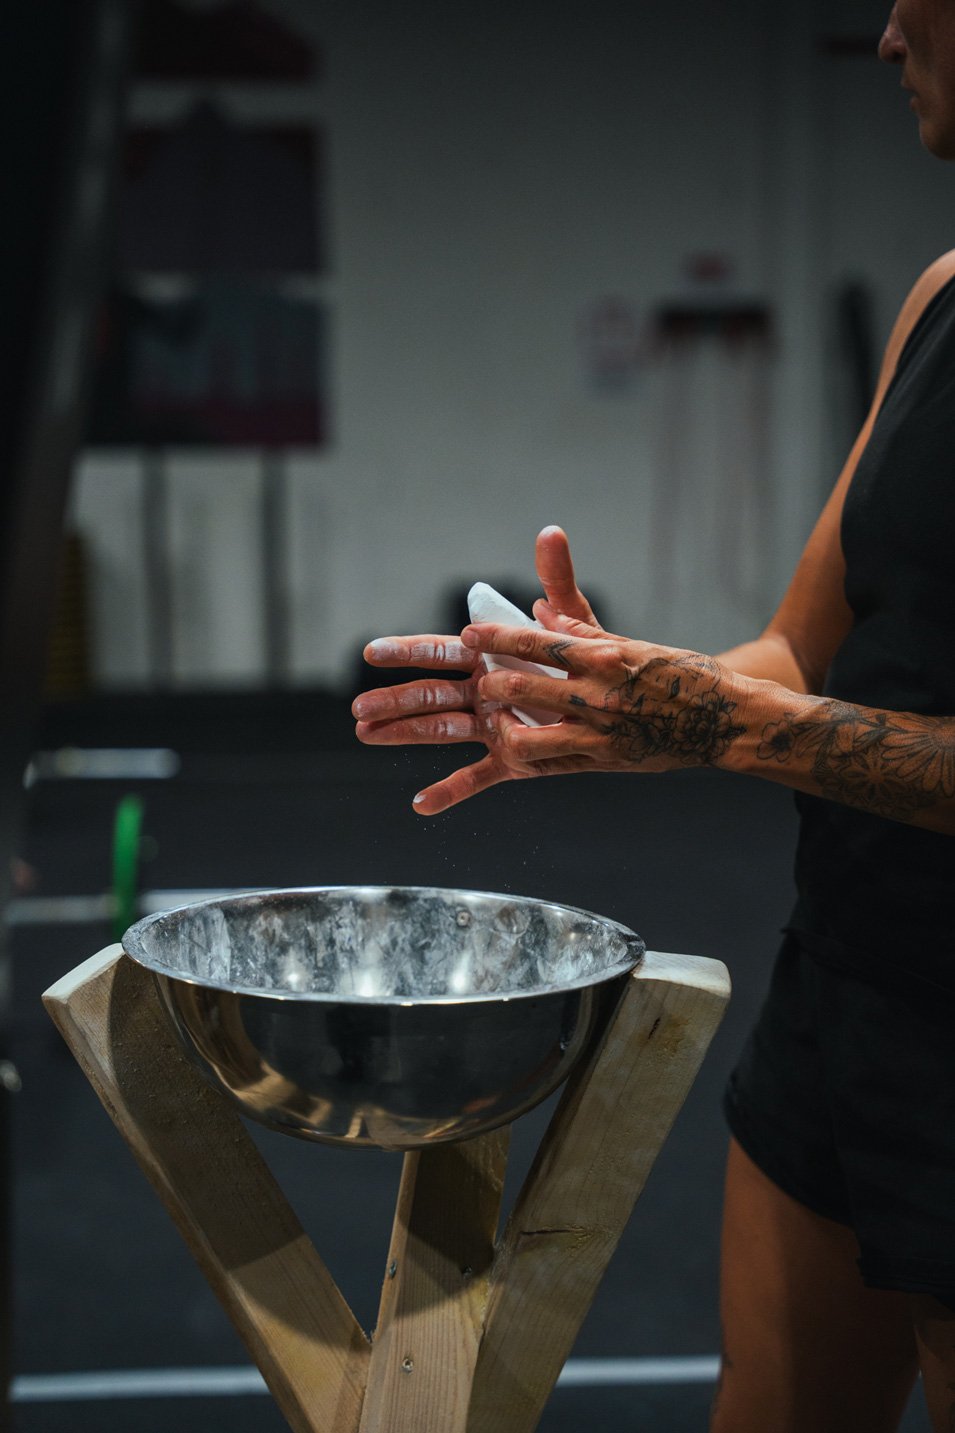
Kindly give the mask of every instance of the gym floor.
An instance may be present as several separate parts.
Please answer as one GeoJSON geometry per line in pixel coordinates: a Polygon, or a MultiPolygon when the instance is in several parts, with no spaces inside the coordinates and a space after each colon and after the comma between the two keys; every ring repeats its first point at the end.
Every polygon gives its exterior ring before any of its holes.
{"type": "MultiPolygon", "coordinates": [[[[113,699],[50,709],[41,738],[43,747],[170,746],[182,756],[180,773],[167,781],[40,780],[31,788],[21,855],[39,872],[38,896],[99,894],[109,886],[111,826],[118,797],[139,790],[153,859],[144,867],[142,887],[159,890],[367,883],[431,884],[508,891],[578,904],[629,924],[654,948],[717,957],[729,966],[735,989],[728,1014],[638,1206],[576,1344],[574,1359],[629,1359],[642,1382],[558,1386],[540,1424],[541,1433],[571,1433],[590,1425],[616,1433],[705,1430],[713,1385],[684,1362],[667,1366],[674,1381],[651,1381],[644,1360],[710,1358],[718,1353],[717,1258],[725,1132],[719,1105],[723,1083],[759,1005],[792,896],[790,870],[795,827],[791,798],[781,787],[704,771],[637,778],[569,778],[504,787],[430,822],[413,815],[410,797],[436,772],[450,767],[450,753],[371,751],[353,742],[345,701],[301,694],[282,698],[113,699]]],[[[76,1386],[60,1401],[45,1375],[107,1371],[247,1367],[250,1361],[163,1210],[39,1004],[46,986],[112,940],[107,924],[15,925],[15,1061],[23,1081],[14,1103],[17,1429],[27,1433],[178,1429],[180,1433],[262,1433],[287,1427],[269,1398],[257,1393],[76,1399],[76,1386]]],[[[401,1160],[395,1155],[321,1148],[256,1129],[256,1139],[364,1328],[374,1323],[401,1160]]],[[[546,1107],[515,1125],[505,1207],[519,1184],[547,1116],[546,1107]]],[[[917,1390],[902,1426],[906,1433],[928,1433],[927,1415],[917,1390]]]]}

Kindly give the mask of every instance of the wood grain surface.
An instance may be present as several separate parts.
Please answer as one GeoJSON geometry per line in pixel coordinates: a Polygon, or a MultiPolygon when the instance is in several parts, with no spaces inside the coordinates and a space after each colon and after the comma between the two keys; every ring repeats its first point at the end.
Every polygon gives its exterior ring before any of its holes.
{"type": "Polygon", "coordinates": [[[176,1045],[150,974],[112,946],[47,990],[43,1002],[177,1226],[296,1433],[533,1433],[633,1207],[718,1027],[729,993],[729,975],[718,961],[650,953],[624,984],[602,1034],[565,1090],[495,1251],[509,1130],[406,1155],[372,1349],[233,1108],[205,1084],[176,1045]]]}
{"type": "Polygon", "coordinates": [[[114,945],[88,961],[44,993],[44,1004],[185,1240],[295,1433],[357,1433],[369,1358],[369,1343],[234,1110],[205,1084],[177,1047],[150,975],[114,945]]]}
{"type": "Polygon", "coordinates": [[[532,1433],[564,1363],[636,1201],[697,1072],[729,998],[729,974],[719,961],[649,952],[631,978],[595,1052],[567,1086],[510,1217],[493,1264],[485,1333],[477,1364],[467,1433],[532,1433]]]}
{"type": "Polygon", "coordinates": [[[361,1433],[465,1433],[474,1370],[483,1327],[510,1132],[507,1128],[469,1141],[408,1153],[405,1158],[372,1357],[361,1433]]]}

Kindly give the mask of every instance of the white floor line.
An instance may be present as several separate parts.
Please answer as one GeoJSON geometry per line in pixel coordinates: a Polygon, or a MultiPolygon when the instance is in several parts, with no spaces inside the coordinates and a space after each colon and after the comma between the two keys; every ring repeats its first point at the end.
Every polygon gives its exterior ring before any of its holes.
{"type": "MultiPolygon", "coordinates": [[[[21,1375],[13,1379],[10,1400],[14,1402],[48,1402],[169,1397],[186,1397],[266,1394],[266,1385],[255,1366],[232,1366],[21,1375]]],[[[569,1359],[560,1377],[559,1387],[715,1382],[719,1368],[719,1357],[690,1357],[593,1359],[569,1359]]]]}
{"type": "Polygon", "coordinates": [[[715,1382],[719,1374],[720,1358],[716,1355],[699,1357],[620,1358],[571,1359],[566,1363],[558,1381],[560,1387],[581,1386],[715,1382]]]}
{"type": "Polygon", "coordinates": [[[11,1387],[11,1402],[49,1402],[170,1397],[216,1396],[267,1393],[267,1388],[257,1368],[253,1366],[127,1370],[14,1376],[11,1387]]]}

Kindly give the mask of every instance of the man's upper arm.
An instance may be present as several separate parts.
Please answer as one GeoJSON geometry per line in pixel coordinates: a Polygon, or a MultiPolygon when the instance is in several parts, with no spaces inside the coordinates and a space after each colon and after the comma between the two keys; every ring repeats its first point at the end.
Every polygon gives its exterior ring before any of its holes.
{"type": "Polygon", "coordinates": [[[851,625],[852,615],[844,594],[845,565],[841,545],[841,517],[846,493],[909,335],[930,300],[955,274],[955,249],[935,262],[919,279],[903,305],[886,349],[876,393],[867,419],[833,491],[809,539],[786,594],[766,632],[786,640],[809,692],[820,692],[830,663],[851,625]]]}

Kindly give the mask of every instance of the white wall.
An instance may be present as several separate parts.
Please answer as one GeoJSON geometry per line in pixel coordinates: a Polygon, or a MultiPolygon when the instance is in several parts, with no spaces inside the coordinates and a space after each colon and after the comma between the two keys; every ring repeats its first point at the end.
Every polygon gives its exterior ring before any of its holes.
{"type": "MultiPolygon", "coordinates": [[[[826,437],[826,324],[832,284],[852,275],[877,286],[881,335],[918,269],[951,243],[952,174],[922,153],[896,78],[869,59],[829,60],[814,47],[820,30],[877,34],[889,5],[869,0],[777,0],[699,0],[694,4],[488,0],[482,5],[332,0],[307,9],[326,42],[327,79],[322,88],[331,159],[334,448],[292,461],[292,647],[296,680],[342,681],[354,667],[356,645],[373,633],[430,629],[449,586],[477,575],[532,580],[532,538],[543,523],[559,520],[570,532],[582,583],[602,593],[617,629],[712,650],[749,634],[772,610],[838,462],[826,437]],[[778,337],[770,378],[770,469],[760,477],[770,518],[769,580],[736,593],[719,557],[733,533],[725,447],[752,418],[725,364],[706,351],[676,376],[651,359],[628,390],[614,397],[593,393],[580,359],[579,322],[589,304],[616,295],[647,316],[659,302],[691,294],[682,264],[698,251],[725,251],[736,270],[726,295],[763,298],[775,309],[778,337]],[[683,492],[674,497],[675,581],[666,595],[653,517],[662,446],[675,424],[688,431],[683,492]]],[[[97,552],[116,554],[102,484],[116,485],[97,455],[85,459],[78,510],[97,552]]],[[[128,683],[142,664],[118,651],[104,588],[97,613],[104,679],[128,683]]],[[[207,627],[178,641],[193,654],[179,676],[192,682],[217,669],[207,627]]],[[[261,671],[261,649],[235,638],[231,647],[247,680],[261,671]]],[[[252,619],[241,600],[230,605],[248,634],[252,619]]]]}
{"type": "Polygon", "coordinates": [[[340,278],[340,451],[329,462],[347,536],[338,551],[337,619],[356,633],[427,628],[435,619],[435,595],[456,576],[510,573],[532,579],[532,538],[543,523],[559,520],[571,533],[582,576],[605,595],[618,622],[642,623],[652,606],[645,579],[654,425],[651,376],[633,395],[614,399],[589,393],[580,364],[576,330],[586,304],[617,293],[646,313],[662,297],[682,291],[681,260],[696,249],[729,250],[737,262],[739,288],[759,291],[763,256],[758,112],[761,95],[759,4],[733,5],[743,24],[730,24],[721,8],[697,6],[688,27],[685,7],[508,5],[389,7],[360,4],[335,8],[331,50],[340,278]]]}

